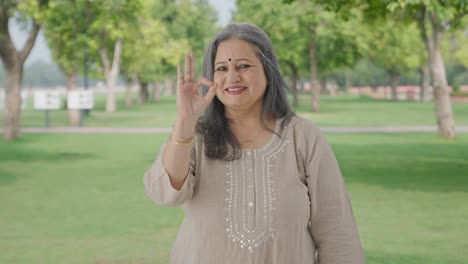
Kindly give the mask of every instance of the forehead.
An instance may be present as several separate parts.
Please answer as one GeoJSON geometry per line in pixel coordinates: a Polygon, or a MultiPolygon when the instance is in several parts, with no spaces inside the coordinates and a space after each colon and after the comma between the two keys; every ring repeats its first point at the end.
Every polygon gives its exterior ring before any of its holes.
{"type": "Polygon", "coordinates": [[[248,59],[253,60],[257,59],[257,57],[254,46],[247,42],[243,40],[235,39],[230,39],[224,41],[220,43],[217,49],[215,62],[223,61],[227,61],[230,59],[234,60],[239,59],[248,59]]]}

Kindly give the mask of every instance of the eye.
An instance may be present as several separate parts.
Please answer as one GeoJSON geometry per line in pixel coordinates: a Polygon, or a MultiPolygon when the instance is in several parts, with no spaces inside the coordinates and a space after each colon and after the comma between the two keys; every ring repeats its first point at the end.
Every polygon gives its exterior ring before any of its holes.
{"type": "Polygon", "coordinates": [[[217,68],[216,67],[215,71],[226,71],[226,67],[222,66],[221,66],[217,68]]]}
{"type": "Polygon", "coordinates": [[[237,67],[240,69],[246,69],[251,67],[251,65],[246,64],[242,64],[237,67]]]}

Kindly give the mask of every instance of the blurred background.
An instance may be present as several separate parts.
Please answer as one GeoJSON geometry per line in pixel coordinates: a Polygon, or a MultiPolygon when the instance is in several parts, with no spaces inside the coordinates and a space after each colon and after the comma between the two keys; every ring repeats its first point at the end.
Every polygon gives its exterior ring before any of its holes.
{"type": "Polygon", "coordinates": [[[467,263],[468,189],[468,0],[333,0],[232,0],[228,1],[212,0],[0,0],[0,103],[3,138],[0,143],[0,263],[168,263],[171,246],[183,217],[181,209],[160,207],[151,203],[144,193],[142,177],[153,161],[161,145],[167,138],[175,118],[176,67],[191,50],[196,55],[197,76],[201,76],[201,65],[205,49],[213,35],[230,22],[248,22],[258,25],[267,32],[273,42],[288,89],[289,99],[297,114],[314,122],[323,129],[340,163],[352,201],[368,263],[467,263]]]}

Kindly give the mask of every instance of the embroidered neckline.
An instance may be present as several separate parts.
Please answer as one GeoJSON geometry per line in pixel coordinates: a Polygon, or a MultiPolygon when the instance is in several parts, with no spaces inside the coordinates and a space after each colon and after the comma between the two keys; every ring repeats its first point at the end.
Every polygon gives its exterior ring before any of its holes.
{"type": "Polygon", "coordinates": [[[269,147],[277,138],[278,140],[278,134],[280,130],[280,126],[282,122],[283,119],[277,119],[275,125],[274,132],[276,133],[273,133],[267,143],[262,146],[261,146],[258,148],[241,148],[242,152],[243,157],[245,153],[255,151],[255,152],[262,151],[269,147]]]}
{"type": "MultiPolygon", "coordinates": [[[[227,162],[226,167],[226,196],[225,200],[226,236],[241,248],[251,252],[274,237],[275,230],[274,227],[277,203],[274,180],[277,163],[278,154],[285,151],[286,145],[290,142],[288,133],[293,122],[291,121],[281,132],[281,138],[277,134],[273,134],[269,142],[261,148],[255,149],[243,149],[242,157],[237,160],[227,162]]],[[[277,120],[275,132],[278,133],[280,126],[282,120],[277,120]]]]}

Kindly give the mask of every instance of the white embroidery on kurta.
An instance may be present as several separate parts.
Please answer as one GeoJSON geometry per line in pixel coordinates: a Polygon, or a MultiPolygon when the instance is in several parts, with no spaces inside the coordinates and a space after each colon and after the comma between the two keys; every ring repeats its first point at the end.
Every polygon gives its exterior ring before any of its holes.
{"type": "MultiPolygon", "coordinates": [[[[228,162],[226,166],[227,171],[225,207],[226,217],[226,232],[228,237],[241,248],[249,250],[251,252],[274,236],[275,207],[276,199],[274,185],[274,174],[276,161],[280,152],[284,151],[285,147],[289,142],[288,132],[292,122],[284,128],[280,138],[276,136],[265,146],[259,149],[253,150],[243,150],[241,159],[228,162]]],[[[278,122],[276,131],[278,131],[278,122]]]]}

